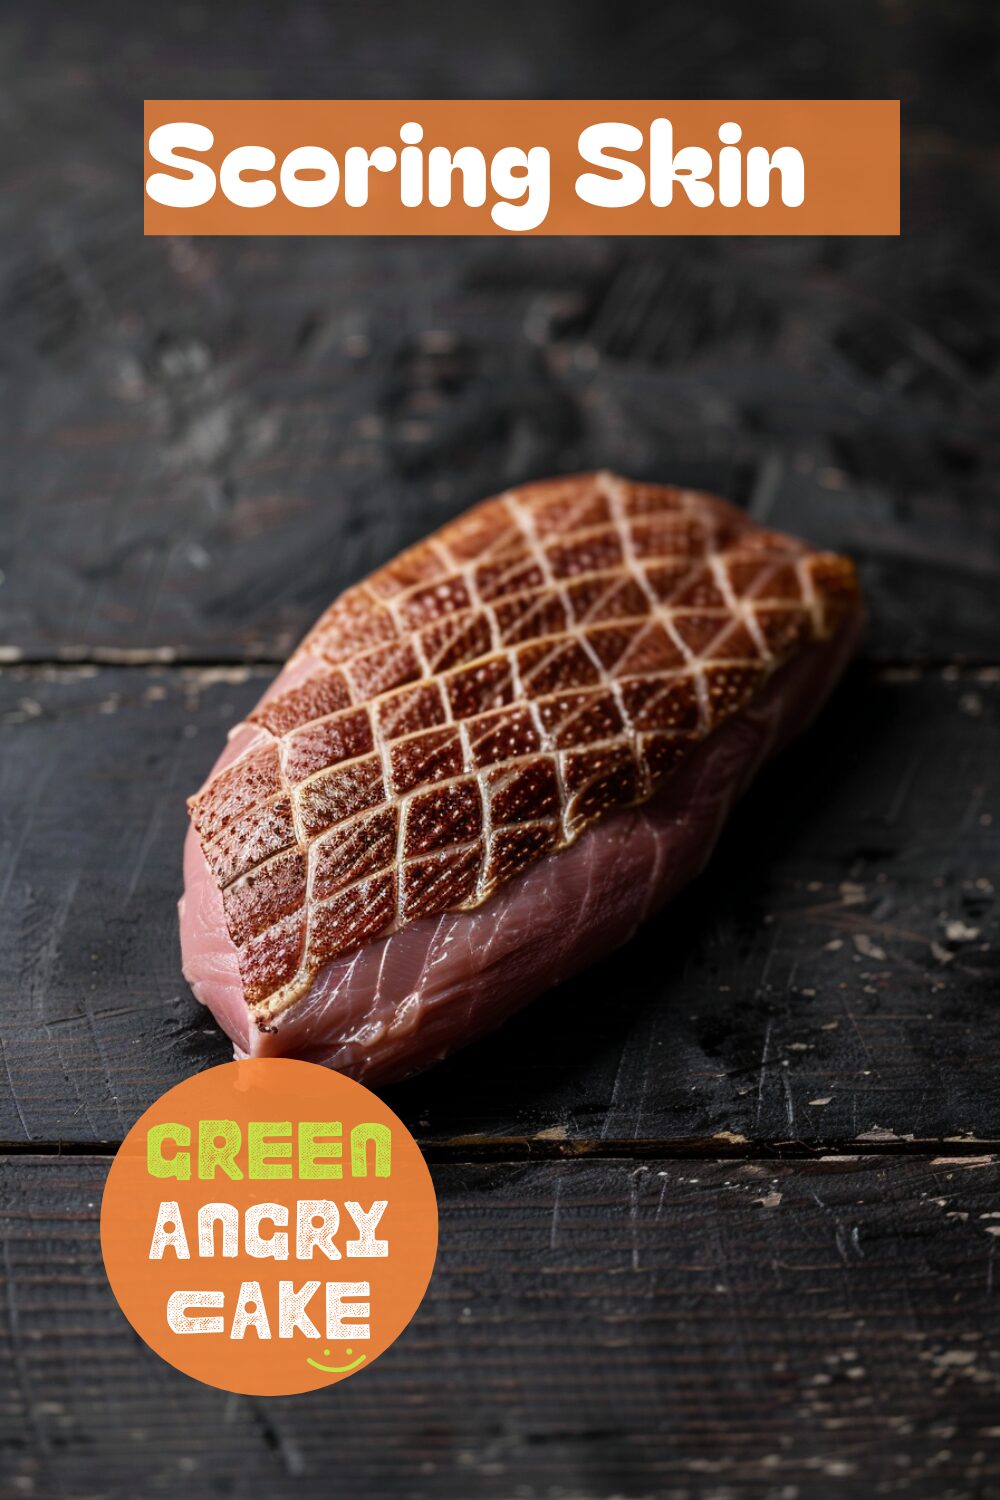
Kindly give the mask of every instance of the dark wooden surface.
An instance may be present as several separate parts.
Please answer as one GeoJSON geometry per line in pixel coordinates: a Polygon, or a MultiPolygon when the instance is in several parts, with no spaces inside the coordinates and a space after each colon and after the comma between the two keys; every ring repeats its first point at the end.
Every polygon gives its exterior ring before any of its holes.
{"type": "MultiPolygon", "coordinates": [[[[738,1136],[748,1142],[856,1149],[859,1140],[1000,1140],[1000,1012],[997,1008],[996,841],[990,810],[1000,811],[1000,674],[988,669],[888,669],[860,663],[813,734],[771,771],[737,814],[708,873],[677,905],[610,960],[544,999],[484,1044],[390,1093],[394,1105],[428,1142],[555,1140],[677,1143],[738,1136]]],[[[90,668],[9,668],[0,679],[0,783],[7,821],[1,977],[6,1078],[0,1093],[0,1139],[13,1143],[114,1141],[161,1092],[194,1069],[225,1059],[229,1045],[183,985],[175,932],[185,794],[198,784],[229,728],[255,701],[271,672],[261,668],[90,668]]]]}
{"type": "Polygon", "coordinates": [[[403,1337],[371,1372],[327,1391],[284,1400],[239,1398],[199,1386],[152,1357],[119,1315],[102,1272],[97,1221],[106,1160],[24,1159],[0,1178],[8,1314],[0,1379],[11,1466],[11,1493],[93,1497],[263,1494],[307,1500],[362,1495],[388,1500],[506,1500],[527,1496],[816,1497],[996,1494],[1000,1479],[997,1439],[1000,1362],[991,1335],[1000,1174],[996,1158],[943,1157],[887,1162],[854,1156],[799,1163],[658,1160],[451,1166],[435,1170],[442,1208],[440,1261],[427,1300],[403,1337]]]}
{"type": "Polygon", "coordinates": [[[0,1040],[1,1495],[103,1500],[149,1495],[531,1500],[820,1500],[858,1494],[969,1500],[1000,1495],[994,1266],[1000,1197],[1000,1018],[997,995],[1000,780],[1000,310],[995,8],[975,3],[710,5],[511,4],[473,15],[458,4],[249,4],[131,11],[100,1],[26,10],[0,24],[5,148],[0,166],[0,1040]],[[427,1304],[400,1343],[369,1375],[308,1399],[247,1401],[189,1383],[145,1350],[116,1311],[100,1267],[96,1220],[107,1159],[131,1122],[164,1088],[229,1051],[182,981],[175,938],[183,802],[297,638],[338,589],[481,496],[523,478],[595,465],[721,489],[765,520],[857,557],[871,611],[865,650],[815,731],[769,772],[736,815],[703,880],[623,951],[451,1063],[390,1093],[431,1158],[441,1203],[441,1257],[427,1304]],[[141,96],[902,97],[904,234],[900,241],[143,241],[137,155],[141,96]]]}

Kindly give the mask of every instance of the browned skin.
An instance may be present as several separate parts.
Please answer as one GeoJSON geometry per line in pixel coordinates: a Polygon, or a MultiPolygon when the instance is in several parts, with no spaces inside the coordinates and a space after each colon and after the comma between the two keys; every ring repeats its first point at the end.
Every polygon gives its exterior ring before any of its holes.
{"type": "Polygon", "coordinates": [[[476,906],[539,857],[569,847],[585,827],[612,809],[647,799],[699,741],[748,702],[776,668],[811,641],[827,639],[859,601],[852,563],[751,524],[746,515],[715,497],[598,474],[533,484],[482,503],[341,596],[321,618],[292,662],[309,670],[305,681],[267,701],[250,718],[260,735],[240,758],[211,778],[189,805],[207,860],[220,886],[248,1003],[258,1018],[274,1015],[304,993],[323,964],[374,937],[443,910],[476,906]]]}

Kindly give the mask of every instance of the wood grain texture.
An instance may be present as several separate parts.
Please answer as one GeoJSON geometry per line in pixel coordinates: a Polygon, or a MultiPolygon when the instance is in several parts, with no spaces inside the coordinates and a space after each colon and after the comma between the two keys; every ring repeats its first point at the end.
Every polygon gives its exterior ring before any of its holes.
{"type": "MultiPolygon", "coordinates": [[[[480,498],[523,480],[607,465],[636,478],[702,485],[749,505],[757,518],[856,557],[871,607],[871,655],[992,660],[999,632],[1000,529],[995,482],[981,471],[992,420],[987,388],[963,379],[928,404],[921,384],[898,391],[840,347],[853,318],[895,321],[884,302],[899,273],[895,261],[828,271],[821,250],[732,244],[711,253],[711,283],[693,258],[702,252],[647,243],[460,244],[431,260],[426,248],[380,243],[353,250],[344,243],[292,243],[280,257],[249,242],[192,243],[183,275],[158,263],[160,317],[123,309],[128,335],[93,330],[10,392],[9,525],[0,631],[26,658],[65,659],[139,652],[205,660],[282,659],[338,592],[480,498]],[[735,305],[760,303],[769,334],[757,338],[705,297],[710,286],[727,285],[735,305]],[[675,328],[679,307],[704,309],[705,326],[675,328]],[[204,278],[209,290],[191,298],[186,277],[204,278]],[[37,527],[40,494],[54,529],[37,527]]],[[[31,296],[1,330],[20,346],[31,296]]],[[[136,254],[156,263],[173,253],[168,241],[148,240],[136,254]]]]}
{"type": "Polygon", "coordinates": [[[0,166],[0,642],[5,660],[43,664],[0,674],[0,1269],[3,1276],[0,1493],[54,1500],[348,1495],[363,1500],[842,1500],[845,1495],[977,1500],[999,1496],[994,1228],[998,1197],[1000,1024],[996,1006],[999,681],[996,672],[925,670],[954,659],[996,667],[1000,634],[998,187],[995,6],[918,1],[818,3],[606,4],[303,3],[140,7],[97,1],[22,9],[0,25],[0,76],[8,144],[0,166]],[[819,727],[744,804],[703,882],[613,960],[541,1002],[487,1044],[391,1094],[433,1160],[442,1204],[441,1265],[416,1323],[379,1367],[328,1396],[253,1402],[194,1386],[145,1351],[116,1311],[98,1258],[97,1213],[109,1147],[160,1091],[229,1051],[180,980],[174,915],[186,794],[194,788],[277,663],[339,590],[487,493],[545,473],[605,466],[725,492],[761,521],[857,556],[872,612],[866,655],[819,727]],[[904,123],[903,237],[898,241],[144,242],[135,147],[140,97],[709,97],[901,97],[904,123]],[[86,1156],[23,1158],[46,1141],[86,1156]]]}
{"type": "Polygon", "coordinates": [[[12,116],[33,120],[31,164],[11,154],[0,200],[0,388],[6,427],[0,640],[35,660],[141,652],[202,659],[281,659],[339,591],[472,503],[510,484],[563,471],[608,467],[639,478],[703,485],[750,505],[759,517],[857,557],[872,606],[872,654],[993,660],[1000,631],[1000,536],[995,398],[1000,327],[993,263],[1000,201],[997,160],[977,147],[992,116],[970,82],[969,18],[911,0],[886,17],[853,0],[835,28],[820,6],[779,5],[763,34],[740,0],[721,0],[713,26],[691,27],[681,6],[636,4],[627,18],[591,0],[573,6],[513,4],[470,25],[448,2],[381,8],[387,45],[372,48],[369,7],[246,4],[238,37],[209,9],[124,16],[104,0],[81,27],[68,5],[0,37],[0,65],[12,116]],[[693,87],[717,97],[903,96],[907,128],[903,240],[388,241],[144,240],[134,156],[122,146],[136,103],[130,78],[151,96],[232,97],[385,96],[685,97],[693,87]]]}
{"type": "Polygon", "coordinates": [[[392,1351],[368,1373],[328,1391],[289,1400],[239,1398],[201,1386],[165,1366],[134,1336],[115,1306],[99,1260],[98,1213],[106,1162],[92,1159],[20,1161],[0,1176],[5,1320],[0,1381],[7,1455],[5,1492],[66,1500],[262,1494],[308,1500],[341,1493],[363,1500],[504,1500],[727,1497],[990,1496],[1000,1487],[997,1411],[1000,1384],[994,1275],[1000,1166],[993,1157],[883,1163],[846,1157],[815,1163],[648,1161],[438,1168],[442,1247],[427,1301],[392,1351]]]}
{"type": "MultiPolygon", "coordinates": [[[[704,879],[617,955],[535,1004],[493,1038],[390,1095],[425,1141],[500,1137],[520,1152],[536,1137],[588,1141],[707,1141],[724,1131],[759,1143],[802,1141],[836,1146],[861,1140],[999,1137],[1000,1017],[996,1009],[998,858],[993,818],[1000,813],[1000,680],[993,671],[884,671],[858,665],[814,731],[765,776],[739,811],[704,879]]],[[[209,768],[228,728],[256,701],[269,674],[264,669],[18,669],[0,674],[0,777],[5,865],[0,953],[4,1070],[0,1077],[0,1140],[116,1141],[157,1094],[193,1070],[225,1059],[228,1047],[207,1014],[195,1005],[179,971],[176,922],[185,798],[209,768]]]]}

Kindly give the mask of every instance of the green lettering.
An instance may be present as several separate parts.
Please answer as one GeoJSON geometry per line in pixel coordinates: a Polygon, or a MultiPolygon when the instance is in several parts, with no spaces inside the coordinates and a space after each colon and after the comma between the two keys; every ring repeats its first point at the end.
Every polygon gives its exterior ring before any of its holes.
{"type": "Polygon", "coordinates": [[[230,1120],[201,1120],[199,1124],[199,1143],[198,1147],[199,1165],[198,1175],[201,1180],[212,1180],[220,1168],[231,1180],[242,1180],[243,1174],[235,1159],[241,1144],[241,1133],[237,1122],[230,1120]]]}
{"type": "Polygon", "coordinates": [[[151,1127],[147,1133],[147,1172],[156,1179],[173,1177],[182,1180],[189,1180],[191,1175],[190,1154],[184,1150],[178,1150],[169,1157],[164,1156],[162,1149],[163,1143],[169,1141],[182,1148],[190,1146],[191,1132],[189,1127],[181,1123],[169,1122],[151,1127]]]}
{"type": "Polygon", "coordinates": [[[375,1146],[374,1166],[376,1177],[386,1177],[390,1176],[391,1160],[391,1132],[388,1127],[380,1123],[363,1123],[352,1128],[351,1135],[351,1169],[353,1177],[365,1177],[368,1171],[367,1150],[369,1142],[373,1142],[375,1146]]]}
{"type": "Polygon", "coordinates": [[[331,1161],[326,1158],[341,1158],[343,1149],[342,1142],[327,1138],[342,1135],[342,1122],[325,1122],[301,1121],[298,1130],[299,1178],[304,1180],[319,1179],[341,1179],[342,1167],[338,1161],[331,1161]]]}
{"type": "Polygon", "coordinates": [[[290,1161],[292,1151],[291,1121],[251,1121],[248,1126],[248,1172],[251,1179],[286,1179],[292,1176],[290,1161]],[[282,1137],[287,1135],[288,1139],[270,1139],[274,1136],[282,1137]],[[276,1162],[273,1157],[290,1159],[276,1162]]]}

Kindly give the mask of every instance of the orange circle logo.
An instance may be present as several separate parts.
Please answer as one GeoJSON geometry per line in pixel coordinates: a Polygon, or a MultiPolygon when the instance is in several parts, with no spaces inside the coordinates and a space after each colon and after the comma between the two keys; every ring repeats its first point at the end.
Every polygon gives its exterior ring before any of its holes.
{"type": "Polygon", "coordinates": [[[255,1058],[214,1067],[171,1088],[133,1126],[112,1164],[101,1207],[101,1243],[107,1275],[124,1314],[146,1343],[172,1366],[205,1383],[239,1394],[284,1396],[332,1384],[368,1367],[402,1332],[419,1306],[431,1276],[437,1247],[437,1207],[429,1171],[412,1136],[399,1119],[365,1086],[309,1062],[255,1058]]]}

